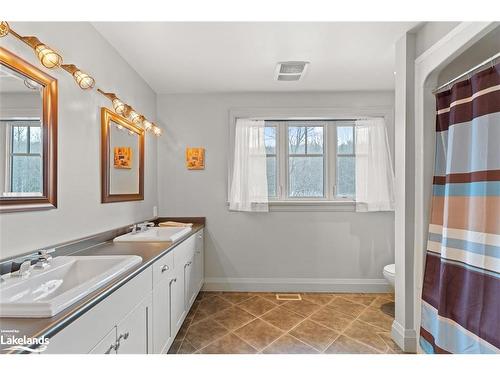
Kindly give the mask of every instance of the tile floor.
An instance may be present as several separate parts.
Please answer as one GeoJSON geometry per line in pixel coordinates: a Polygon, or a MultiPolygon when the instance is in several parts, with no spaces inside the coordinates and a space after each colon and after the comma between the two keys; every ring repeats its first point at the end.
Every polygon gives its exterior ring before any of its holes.
{"type": "Polygon", "coordinates": [[[318,353],[333,354],[340,353],[403,353],[391,339],[390,331],[393,318],[382,311],[381,306],[394,300],[394,294],[357,294],[301,293],[302,301],[277,301],[275,293],[205,292],[200,292],[175,339],[168,354],[190,354],[194,353],[211,354],[254,354],[258,353],[285,354],[314,354],[318,353]]]}

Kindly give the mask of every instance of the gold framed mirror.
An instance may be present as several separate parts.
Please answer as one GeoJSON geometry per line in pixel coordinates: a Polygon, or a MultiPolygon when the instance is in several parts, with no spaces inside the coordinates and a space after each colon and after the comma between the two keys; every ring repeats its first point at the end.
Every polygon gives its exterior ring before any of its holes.
{"type": "Polygon", "coordinates": [[[131,122],[106,108],[101,108],[101,199],[102,203],[131,201],[144,199],[144,130],[135,126],[131,122]]]}
{"type": "Polygon", "coordinates": [[[7,212],[49,209],[57,207],[57,128],[58,94],[57,80],[4,48],[0,47],[0,212],[7,212]]]}

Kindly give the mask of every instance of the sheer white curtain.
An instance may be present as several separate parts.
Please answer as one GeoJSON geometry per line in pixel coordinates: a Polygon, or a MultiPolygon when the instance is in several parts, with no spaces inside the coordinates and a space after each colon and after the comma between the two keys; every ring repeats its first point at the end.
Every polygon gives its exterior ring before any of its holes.
{"type": "Polygon", "coordinates": [[[268,212],[268,190],[266,168],[266,154],[264,136],[264,121],[244,119],[237,119],[236,123],[233,171],[229,197],[229,206],[230,210],[238,211],[257,212],[268,212]]]}
{"type": "Polygon", "coordinates": [[[355,128],[356,162],[356,211],[360,212],[379,211],[390,211],[394,210],[395,195],[394,190],[394,177],[387,133],[384,119],[380,118],[374,118],[365,120],[357,120],[355,128]]]}

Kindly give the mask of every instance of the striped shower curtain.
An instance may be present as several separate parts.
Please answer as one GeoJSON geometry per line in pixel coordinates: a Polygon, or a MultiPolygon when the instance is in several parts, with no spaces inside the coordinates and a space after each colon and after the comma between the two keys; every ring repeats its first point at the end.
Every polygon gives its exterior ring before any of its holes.
{"type": "Polygon", "coordinates": [[[457,83],[450,90],[437,94],[435,176],[434,174],[432,205],[423,285],[420,345],[426,353],[500,353],[500,63],[474,75],[470,79],[457,83]]]}

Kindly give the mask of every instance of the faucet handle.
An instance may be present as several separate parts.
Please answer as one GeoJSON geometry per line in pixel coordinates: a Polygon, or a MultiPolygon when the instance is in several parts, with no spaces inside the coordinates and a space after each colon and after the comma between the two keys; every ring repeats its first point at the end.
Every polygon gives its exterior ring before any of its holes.
{"type": "Polygon", "coordinates": [[[55,249],[53,248],[51,249],[45,249],[38,251],[38,259],[44,260],[48,260],[52,259],[51,253],[55,252],[55,249]]]}

